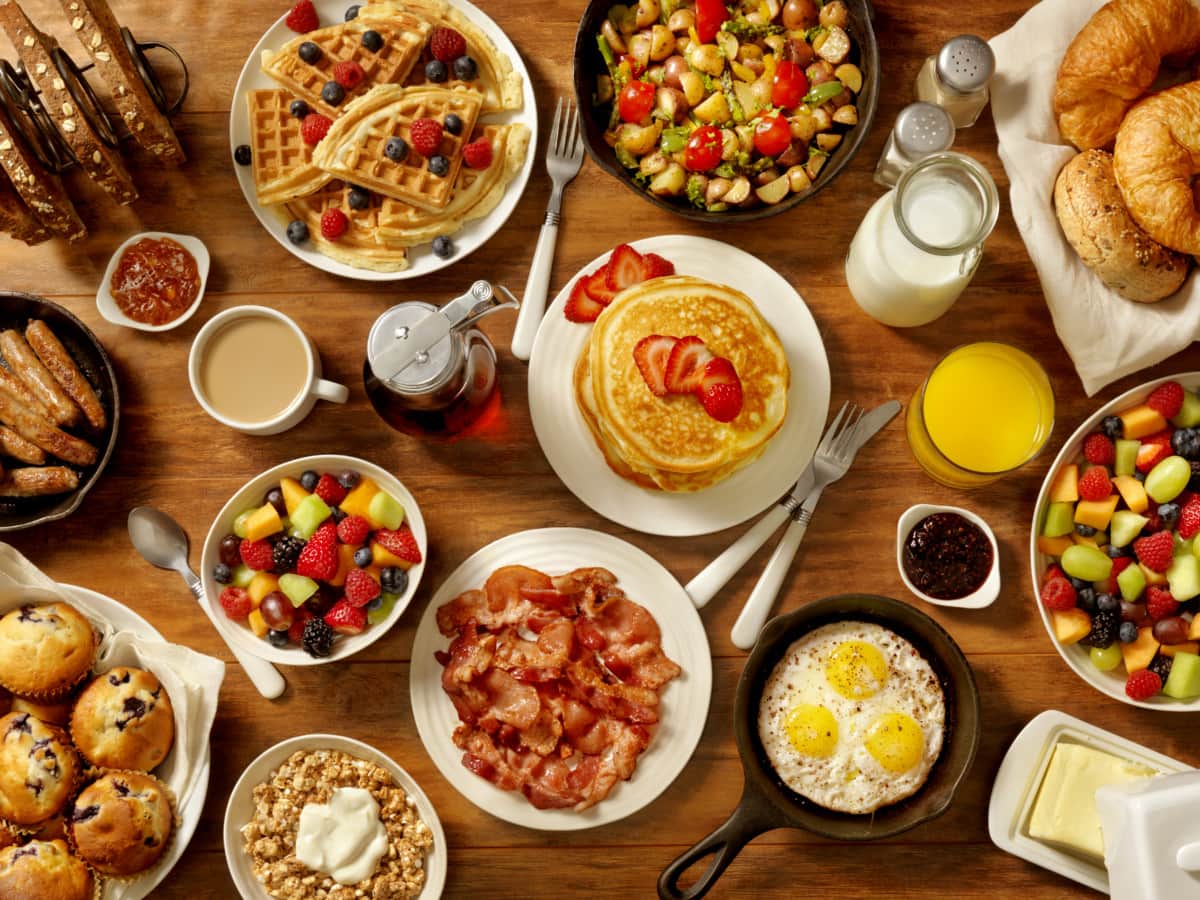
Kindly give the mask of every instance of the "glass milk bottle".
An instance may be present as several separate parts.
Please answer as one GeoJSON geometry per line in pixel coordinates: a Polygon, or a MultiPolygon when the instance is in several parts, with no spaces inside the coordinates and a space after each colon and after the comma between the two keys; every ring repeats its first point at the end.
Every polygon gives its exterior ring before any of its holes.
{"type": "Polygon", "coordinates": [[[852,240],[846,260],[847,285],[862,310],[884,324],[895,327],[915,327],[935,320],[950,308],[971,279],[982,256],[982,246],[998,218],[998,191],[989,173],[971,157],[947,151],[925,157],[903,172],[896,187],[876,201],[867,213],[852,240]]]}
{"type": "Polygon", "coordinates": [[[959,35],[946,43],[935,56],[928,57],[917,75],[915,90],[918,100],[938,105],[949,113],[957,129],[973,126],[989,99],[989,82],[996,66],[993,51],[985,41],[973,35],[959,35]]]}

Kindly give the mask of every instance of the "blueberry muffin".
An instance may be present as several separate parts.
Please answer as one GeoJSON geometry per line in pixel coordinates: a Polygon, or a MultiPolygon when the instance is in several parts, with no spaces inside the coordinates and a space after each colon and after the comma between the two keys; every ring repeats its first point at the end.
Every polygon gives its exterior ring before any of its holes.
{"type": "Polygon", "coordinates": [[[151,771],[164,760],[172,746],[174,735],[174,714],[168,694],[153,673],[136,668],[116,667],[92,680],[78,698],[70,717],[70,734],[85,759],[97,766],[116,769],[151,771]]]}
{"type": "Polygon", "coordinates": [[[144,871],[156,863],[169,845],[174,825],[173,805],[167,789],[153,777],[141,773],[120,771],[107,773],[85,788],[76,800],[68,824],[70,842],[79,856],[102,875],[127,876],[144,871]]]}
{"type": "Polygon", "coordinates": [[[72,606],[60,601],[38,606],[28,605],[11,610],[0,619],[0,684],[15,694],[45,701],[61,698],[83,679],[92,667],[97,647],[97,638],[90,622],[72,606]]]}
{"type": "Polygon", "coordinates": [[[21,826],[34,825],[54,816],[62,809],[76,788],[80,767],[78,757],[65,732],[27,713],[13,712],[0,719],[0,818],[21,826]]]}
{"type": "Polygon", "coordinates": [[[55,841],[34,841],[22,846],[13,846],[0,850],[0,898],[35,898],[39,900],[92,900],[95,893],[94,876],[84,863],[71,854],[65,842],[55,841]]]}
{"type": "Polygon", "coordinates": [[[69,721],[73,705],[73,698],[69,697],[51,702],[41,702],[23,697],[13,697],[9,711],[29,713],[46,723],[66,727],[69,721]]]}

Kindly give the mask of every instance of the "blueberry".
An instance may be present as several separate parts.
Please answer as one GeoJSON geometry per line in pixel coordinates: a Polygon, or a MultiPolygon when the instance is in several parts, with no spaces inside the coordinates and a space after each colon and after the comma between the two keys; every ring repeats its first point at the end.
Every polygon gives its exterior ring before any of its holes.
{"type": "Polygon", "coordinates": [[[1104,434],[1111,439],[1115,440],[1123,437],[1123,422],[1121,418],[1117,416],[1109,416],[1104,418],[1101,425],[1101,429],[1104,434]]]}
{"type": "Polygon", "coordinates": [[[1144,482],[1146,478],[1146,473],[1139,470],[1137,470],[1133,473],[1133,477],[1140,482],[1144,482]]]}
{"type": "Polygon", "coordinates": [[[274,647],[285,647],[289,642],[289,632],[286,630],[270,630],[267,635],[268,642],[274,647]]]}
{"type": "Polygon", "coordinates": [[[289,110],[291,115],[298,119],[304,119],[311,111],[309,106],[303,99],[295,99],[290,105],[289,110]]]}
{"type": "Polygon", "coordinates": [[[348,22],[355,19],[359,14],[360,8],[360,4],[355,4],[348,7],[345,12],[344,20],[348,22]]]}
{"type": "Polygon", "coordinates": [[[381,593],[367,603],[366,608],[369,611],[373,611],[382,607],[384,600],[383,594],[381,593]]]}
{"type": "Polygon", "coordinates": [[[1170,528],[1177,522],[1180,512],[1180,508],[1178,504],[1174,503],[1163,503],[1158,508],[1158,514],[1162,524],[1165,527],[1170,528]]]}
{"type": "Polygon", "coordinates": [[[404,569],[397,567],[385,567],[380,574],[380,584],[383,591],[388,593],[399,594],[403,594],[408,584],[408,577],[407,573],[404,569]]]}
{"type": "Polygon", "coordinates": [[[1102,612],[1118,612],[1121,604],[1119,599],[1107,593],[1101,593],[1096,596],[1096,605],[1098,610],[1102,612]]]}
{"type": "Polygon", "coordinates": [[[1200,459],[1200,432],[1193,428],[1179,428],[1174,431],[1171,437],[1171,447],[1175,453],[1189,460],[1200,459]]]}
{"type": "Polygon", "coordinates": [[[354,564],[360,568],[365,568],[371,565],[373,558],[373,553],[369,547],[359,547],[354,554],[354,564]]]}
{"type": "Polygon", "coordinates": [[[1076,597],[1078,606],[1083,609],[1090,612],[1096,609],[1097,605],[1096,594],[1094,588],[1090,586],[1077,589],[1076,597]]]}
{"type": "Polygon", "coordinates": [[[341,486],[347,490],[353,490],[361,481],[362,476],[358,471],[346,469],[340,472],[335,478],[341,486]]]}
{"type": "Polygon", "coordinates": [[[341,524],[339,523],[349,515],[339,508],[341,507],[334,506],[331,511],[331,515],[332,519],[335,524],[341,524]]]}
{"type": "Polygon", "coordinates": [[[1119,640],[1123,643],[1130,643],[1134,642],[1138,639],[1139,633],[1137,625],[1132,622],[1126,621],[1121,623],[1118,634],[1119,640]]]}
{"type": "Polygon", "coordinates": [[[448,174],[450,166],[449,160],[445,157],[440,155],[431,156],[428,162],[429,171],[436,176],[440,177],[444,177],[448,174]]]}
{"type": "Polygon", "coordinates": [[[458,115],[451,113],[446,116],[444,120],[444,130],[448,133],[456,136],[461,134],[464,126],[462,119],[458,115]]]}
{"type": "Polygon", "coordinates": [[[445,63],[435,59],[428,61],[425,67],[425,75],[427,80],[434,83],[438,83],[445,82],[448,77],[448,71],[445,63]]]}
{"type": "Polygon", "coordinates": [[[370,203],[370,194],[358,186],[352,186],[348,195],[348,205],[355,210],[363,210],[369,207],[370,203]]]}
{"type": "Polygon", "coordinates": [[[474,81],[478,76],[478,67],[475,61],[471,57],[463,55],[454,60],[453,65],[454,75],[456,79],[464,81],[474,81]]]}
{"type": "Polygon", "coordinates": [[[1109,544],[1104,549],[1108,556],[1114,559],[1129,555],[1128,549],[1109,544]]]}
{"type": "Polygon", "coordinates": [[[305,222],[298,220],[294,220],[287,226],[287,236],[290,242],[297,245],[302,244],[309,239],[309,229],[305,222]]]}
{"type": "Polygon", "coordinates": [[[321,92],[321,96],[324,101],[332,106],[337,106],[345,99],[345,90],[337,81],[327,81],[323,87],[321,92]]]}
{"type": "Polygon", "coordinates": [[[232,571],[229,566],[223,563],[217,563],[214,567],[212,573],[214,580],[221,584],[229,584],[232,579],[232,571]]]}
{"type": "Polygon", "coordinates": [[[1075,530],[1081,537],[1090,537],[1095,535],[1098,529],[1081,523],[1075,525],[1075,530]]]}
{"type": "Polygon", "coordinates": [[[1078,591],[1091,586],[1091,582],[1078,578],[1072,576],[1068,576],[1068,579],[1072,586],[1078,591]]]}
{"type": "Polygon", "coordinates": [[[403,160],[407,157],[409,148],[403,138],[397,137],[393,137],[388,140],[383,151],[389,159],[398,162],[403,160]]]}
{"type": "Polygon", "coordinates": [[[319,480],[319,474],[312,470],[305,470],[301,475],[299,480],[301,485],[305,490],[310,492],[314,490],[319,480]]]}
{"type": "Polygon", "coordinates": [[[314,64],[321,59],[323,54],[320,48],[316,43],[309,41],[304,41],[298,49],[298,54],[301,60],[309,64],[314,64]]]}
{"type": "Polygon", "coordinates": [[[432,249],[435,255],[443,259],[448,259],[454,254],[454,246],[451,240],[444,236],[437,236],[432,243],[432,249]]]}
{"type": "Polygon", "coordinates": [[[384,43],[380,34],[374,30],[368,30],[363,33],[361,40],[363,46],[368,50],[372,52],[377,52],[382,49],[384,43]]]}
{"type": "Polygon", "coordinates": [[[250,146],[243,144],[235,148],[234,155],[235,162],[239,165],[247,166],[251,163],[252,153],[250,146]]]}

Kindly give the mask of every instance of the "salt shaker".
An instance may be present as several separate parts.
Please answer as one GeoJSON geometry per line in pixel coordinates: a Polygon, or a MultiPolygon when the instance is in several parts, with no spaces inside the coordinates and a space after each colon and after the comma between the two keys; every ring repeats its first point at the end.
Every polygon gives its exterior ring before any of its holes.
{"type": "Polygon", "coordinates": [[[972,35],[959,35],[948,41],[937,54],[926,59],[917,77],[915,91],[918,100],[935,104],[945,109],[950,115],[956,128],[967,128],[975,123],[989,99],[989,82],[995,67],[995,59],[991,47],[979,37],[972,35]]]}
{"type": "Polygon", "coordinates": [[[953,145],[955,137],[955,126],[948,112],[939,106],[926,102],[915,102],[907,106],[898,114],[894,128],[888,138],[882,155],[876,168],[874,178],[876,182],[892,188],[906,169],[924,156],[947,150],[953,145]]]}

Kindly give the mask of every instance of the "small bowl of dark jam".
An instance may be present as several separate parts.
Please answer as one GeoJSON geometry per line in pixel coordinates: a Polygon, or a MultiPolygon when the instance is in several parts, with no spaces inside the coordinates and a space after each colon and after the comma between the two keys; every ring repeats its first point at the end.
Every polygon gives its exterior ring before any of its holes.
{"type": "Polygon", "coordinates": [[[209,254],[203,242],[193,236],[158,232],[137,233],[124,242],[113,255],[97,291],[97,308],[105,319],[115,324],[151,332],[165,331],[177,327],[191,317],[198,307],[204,295],[210,264],[209,254]]]}
{"type": "Polygon", "coordinates": [[[991,605],[999,595],[1000,581],[998,547],[993,533],[985,521],[974,513],[962,508],[921,504],[910,508],[899,517],[897,533],[897,560],[901,578],[912,593],[928,603],[955,608],[977,609],[991,605]]]}

